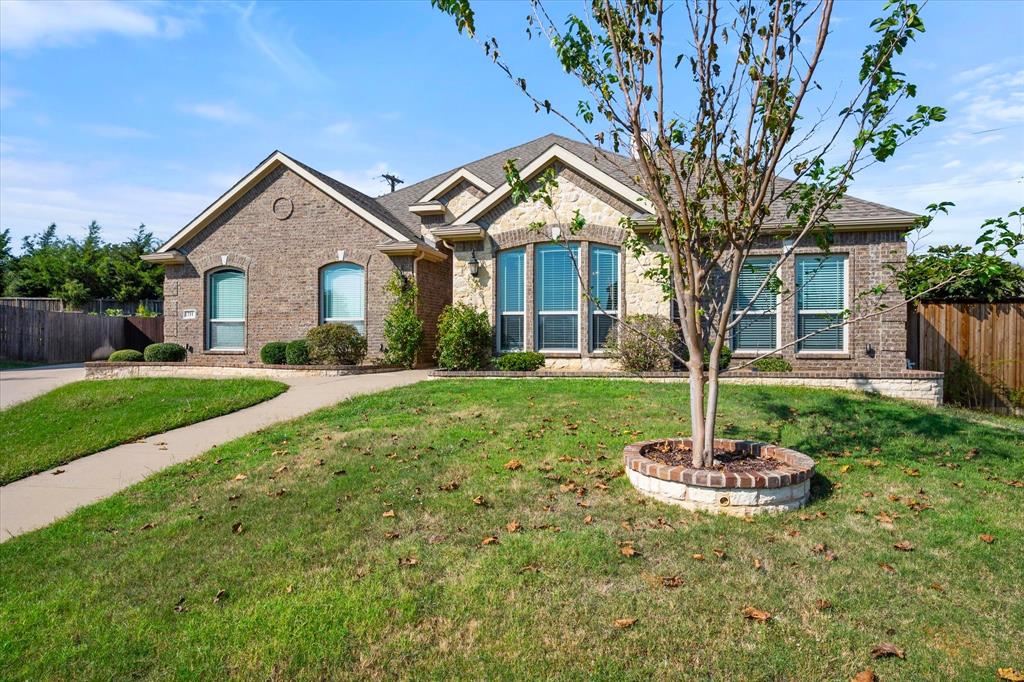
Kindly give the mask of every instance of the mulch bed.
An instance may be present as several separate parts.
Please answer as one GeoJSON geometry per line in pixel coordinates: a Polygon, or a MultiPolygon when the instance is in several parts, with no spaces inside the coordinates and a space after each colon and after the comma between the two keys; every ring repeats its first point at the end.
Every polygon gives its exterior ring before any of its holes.
{"type": "MultiPolygon", "coordinates": [[[[716,449],[714,455],[714,465],[710,467],[699,467],[704,470],[734,473],[745,473],[771,471],[778,468],[781,463],[777,460],[744,453],[728,452],[716,449]]],[[[671,441],[667,441],[662,443],[651,445],[643,450],[642,455],[647,458],[660,464],[671,466],[684,466],[692,469],[692,447],[688,444],[671,441]]]]}

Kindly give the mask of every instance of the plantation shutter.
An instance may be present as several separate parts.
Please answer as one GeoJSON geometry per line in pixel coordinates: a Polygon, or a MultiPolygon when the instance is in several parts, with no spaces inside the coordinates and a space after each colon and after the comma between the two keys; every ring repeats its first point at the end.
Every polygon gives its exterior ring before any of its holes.
{"type": "Polygon", "coordinates": [[[325,322],[343,322],[354,326],[361,334],[365,334],[365,268],[353,263],[341,263],[325,268],[322,273],[322,314],[325,322]]]}
{"type": "Polygon", "coordinates": [[[523,313],[524,309],[524,297],[525,285],[524,280],[525,270],[524,266],[525,258],[525,251],[521,249],[510,251],[501,251],[498,256],[499,311],[523,313]]]}
{"type": "Polygon", "coordinates": [[[245,321],[246,299],[245,274],[240,271],[232,270],[223,270],[211,274],[209,278],[209,309],[208,313],[209,329],[209,348],[214,349],[245,349],[245,321]]]}
{"type": "Polygon", "coordinates": [[[578,245],[572,244],[567,248],[562,245],[539,245],[535,250],[536,281],[535,292],[537,315],[538,345],[540,349],[561,350],[576,350],[578,346],[578,319],[579,293],[575,259],[578,255],[578,245]]]}
{"type": "Polygon", "coordinates": [[[749,310],[738,324],[733,328],[732,341],[732,350],[763,350],[775,348],[777,339],[777,325],[776,294],[765,288],[756,299],[754,297],[776,262],[774,258],[748,258],[740,271],[733,308],[734,314],[738,314],[750,306],[749,310]]]}
{"type": "Polygon", "coordinates": [[[839,327],[825,331],[819,331],[839,322],[845,306],[845,258],[841,256],[801,257],[796,260],[796,282],[798,289],[798,327],[797,331],[798,337],[814,334],[799,342],[797,350],[843,350],[844,329],[839,327]]]}

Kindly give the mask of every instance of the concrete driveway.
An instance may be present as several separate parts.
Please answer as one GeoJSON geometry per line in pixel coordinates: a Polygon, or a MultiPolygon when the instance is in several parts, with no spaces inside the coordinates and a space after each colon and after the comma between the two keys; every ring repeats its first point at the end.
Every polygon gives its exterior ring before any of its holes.
{"type": "Polygon", "coordinates": [[[0,370],[0,409],[6,408],[12,405],[45,393],[65,384],[84,379],[85,375],[84,364],[72,364],[52,365],[20,369],[0,370]]]}
{"type": "Polygon", "coordinates": [[[268,401],[225,415],[122,445],[78,459],[54,469],[16,481],[0,488],[0,541],[47,525],[78,508],[105,498],[171,465],[197,457],[215,446],[261,429],[274,423],[294,418],[352,397],[418,382],[429,377],[428,370],[404,371],[334,377],[306,377],[284,380],[290,387],[286,392],[268,401]]]}

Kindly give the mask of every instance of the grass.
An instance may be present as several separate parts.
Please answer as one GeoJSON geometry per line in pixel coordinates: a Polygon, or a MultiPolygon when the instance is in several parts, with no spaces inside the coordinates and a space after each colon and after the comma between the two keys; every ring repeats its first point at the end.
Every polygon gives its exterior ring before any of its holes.
{"type": "Polygon", "coordinates": [[[0,435],[4,444],[0,451],[0,484],[4,484],[102,450],[143,437],[232,412],[269,399],[286,390],[287,386],[279,382],[264,380],[207,380],[156,378],[134,378],[113,380],[76,382],[0,411],[0,435]]]}
{"type": "Polygon", "coordinates": [[[779,442],[818,457],[813,503],[803,511],[753,521],[698,515],[642,498],[621,474],[621,447],[636,439],[676,434],[686,428],[685,386],[592,380],[427,382],[349,401],[216,448],[51,526],[0,544],[0,666],[11,679],[339,679],[357,678],[845,680],[869,666],[884,680],[994,679],[996,669],[1024,662],[1024,562],[1024,490],[1009,484],[1024,477],[1024,436],[1018,431],[968,422],[946,412],[864,395],[793,388],[723,386],[721,435],[779,442]],[[871,649],[884,642],[894,643],[907,657],[872,660],[871,649]],[[743,618],[745,605],[771,612],[767,624],[743,618]],[[836,556],[831,562],[814,548],[823,542],[836,556]],[[679,587],[663,587],[664,576],[682,577],[679,587]],[[613,626],[621,618],[637,619],[630,629],[613,626]],[[568,489],[569,481],[586,487],[585,496],[568,489]],[[519,471],[504,467],[511,458],[523,462],[519,471]],[[628,543],[639,552],[632,558],[620,551],[628,543]],[[893,548],[906,540],[914,551],[893,548]]]}
{"type": "Polygon", "coordinates": [[[0,360],[0,370],[29,368],[34,367],[42,366],[44,363],[8,360],[0,360]]]}

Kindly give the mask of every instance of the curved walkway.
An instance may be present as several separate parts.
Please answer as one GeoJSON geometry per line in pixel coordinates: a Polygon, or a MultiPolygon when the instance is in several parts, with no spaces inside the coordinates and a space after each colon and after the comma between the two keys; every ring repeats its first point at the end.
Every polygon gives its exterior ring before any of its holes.
{"type": "Polygon", "coordinates": [[[305,377],[285,380],[290,386],[288,391],[270,400],[239,411],[149,437],[141,441],[125,444],[78,459],[61,467],[25,478],[0,488],[0,541],[47,525],[78,508],[105,498],[169,466],[197,457],[214,446],[259,430],[277,422],[288,420],[354,396],[414,383],[429,378],[426,369],[385,373],[331,377],[305,377]]]}
{"type": "Polygon", "coordinates": [[[0,370],[0,410],[50,391],[65,384],[85,379],[84,365],[80,363],[72,364],[52,365],[14,369],[0,370]]]}

